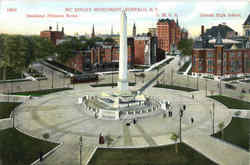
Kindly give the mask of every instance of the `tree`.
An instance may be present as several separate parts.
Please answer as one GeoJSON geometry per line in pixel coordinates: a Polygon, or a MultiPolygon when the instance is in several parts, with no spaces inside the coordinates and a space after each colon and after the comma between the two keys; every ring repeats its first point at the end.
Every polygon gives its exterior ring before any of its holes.
{"type": "Polygon", "coordinates": [[[176,145],[175,146],[176,153],[178,153],[178,143],[177,142],[179,137],[176,133],[172,133],[171,137],[171,141],[172,139],[174,141],[176,145]]]}
{"type": "Polygon", "coordinates": [[[73,57],[78,54],[77,53],[78,51],[86,49],[88,44],[90,43],[88,43],[82,44],[80,40],[76,38],[71,38],[73,39],[64,42],[60,44],[56,47],[56,52],[58,56],[57,57],[58,60],[63,63],[67,62],[67,60],[73,57]]]}
{"type": "Polygon", "coordinates": [[[115,40],[112,38],[107,38],[103,41],[105,42],[112,43],[110,44],[115,44],[115,40]]]}
{"type": "Polygon", "coordinates": [[[180,41],[177,46],[180,51],[181,51],[183,55],[192,55],[193,41],[193,39],[184,39],[180,41]]]}
{"type": "Polygon", "coordinates": [[[221,124],[220,122],[218,126],[221,132],[221,138],[224,139],[224,125],[225,127],[224,122],[221,122],[221,124]]]}

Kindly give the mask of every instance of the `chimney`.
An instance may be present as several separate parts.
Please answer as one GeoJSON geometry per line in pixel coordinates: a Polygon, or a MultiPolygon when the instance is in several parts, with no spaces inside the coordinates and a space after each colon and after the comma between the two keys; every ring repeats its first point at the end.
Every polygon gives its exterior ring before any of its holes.
{"type": "Polygon", "coordinates": [[[52,29],[52,26],[49,26],[49,31],[53,30],[52,29]]]}
{"type": "Polygon", "coordinates": [[[202,25],[201,28],[201,34],[203,37],[204,33],[204,25],[202,25]]]}

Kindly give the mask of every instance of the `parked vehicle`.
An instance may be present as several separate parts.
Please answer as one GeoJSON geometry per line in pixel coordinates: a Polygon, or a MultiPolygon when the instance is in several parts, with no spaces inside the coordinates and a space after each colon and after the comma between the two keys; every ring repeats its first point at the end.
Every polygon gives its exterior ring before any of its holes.
{"type": "Polygon", "coordinates": [[[236,87],[230,84],[225,84],[225,88],[226,88],[234,90],[236,89],[236,87]]]}
{"type": "Polygon", "coordinates": [[[246,93],[246,91],[247,90],[243,89],[242,88],[241,93],[246,93]]]}
{"type": "Polygon", "coordinates": [[[91,82],[98,81],[98,75],[96,74],[81,74],[79,75],[75,75],[72,77],[71,78],[71,83],[75,84],[76,83],[91,82]]]}

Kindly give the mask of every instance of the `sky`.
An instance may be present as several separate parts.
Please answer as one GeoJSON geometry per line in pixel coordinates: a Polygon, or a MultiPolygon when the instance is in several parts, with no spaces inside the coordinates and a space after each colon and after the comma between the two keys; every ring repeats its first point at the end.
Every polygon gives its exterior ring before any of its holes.
{"type": "Polygon", "coordinates": [[[150,27],[156,27],[157,20],[161,18],[178,19],[180,26],[187,29],[191,37],[195,37],[199,35],[201,25],[205,25],[205,29],[222,23],[226,24],[241,34],[242,34],[242,25],[250,13],[250,0],[167,0],[0,0],[0,33],[19,34],[38,34],[43,30],[47,30],[49,26],[52,26],[55,31],[57,23],[60,30],[63,26],[67,35],[73,35],[77,33],[80,35],[89,34],[91,33],[93,24],[94,24],[96,34],[110,34],[112,25],[115,34],[119,33],[120,23],[120,9],[127,8],[128,28],[128,34],[132,35],[132,29],[134,22],[136,25],[137,33],[146,33],[150,27]]]}

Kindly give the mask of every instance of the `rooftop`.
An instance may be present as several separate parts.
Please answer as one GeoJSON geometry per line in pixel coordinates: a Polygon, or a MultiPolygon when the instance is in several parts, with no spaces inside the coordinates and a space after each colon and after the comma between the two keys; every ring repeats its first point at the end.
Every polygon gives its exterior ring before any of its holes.
{"type": "Polygon", "coordinates": [[[246,20],[243,25],[250,25],[250,14],[249,14],[246,20]]]}

